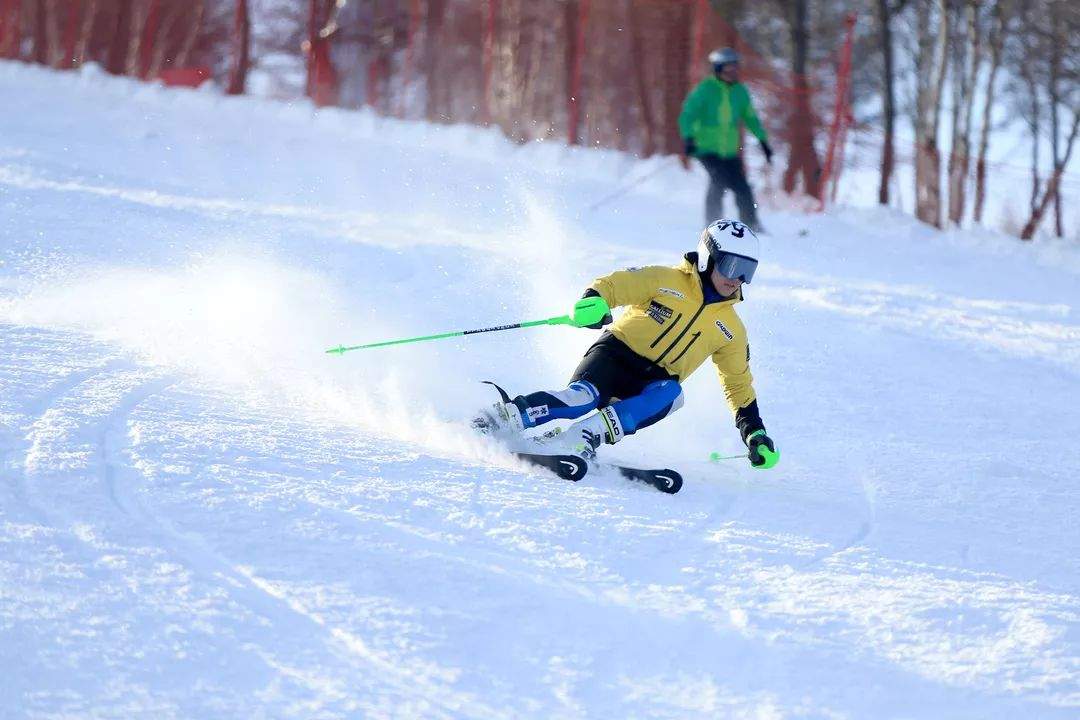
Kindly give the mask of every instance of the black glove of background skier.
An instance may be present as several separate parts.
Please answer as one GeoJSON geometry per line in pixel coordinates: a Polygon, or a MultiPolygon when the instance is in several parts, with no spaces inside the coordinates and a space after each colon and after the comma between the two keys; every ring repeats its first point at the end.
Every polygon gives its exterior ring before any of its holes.
{"type": "Polygon", "coordinates": [[[770,146],[768,142],[763,140],[761,142],[761,146],[766,158],[766,162],[770,165],[772,164],[773,151],[770,146]]]}
{"type": "MultiPolygon", "coordinates": [[[[611,323],[613,319],[611,313],[607,312],[599,322],[594,324],[582,326],[591,329],[601,329],[602,327],[611,323]]],[[[581,295],[582,299],[590,297],[600,297],[601,295],[595,288],[589,288],[581,295]]]]}

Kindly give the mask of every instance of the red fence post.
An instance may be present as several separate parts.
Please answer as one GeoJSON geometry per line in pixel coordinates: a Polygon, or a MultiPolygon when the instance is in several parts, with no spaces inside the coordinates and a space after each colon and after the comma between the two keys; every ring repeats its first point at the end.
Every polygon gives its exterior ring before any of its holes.
{"type": "Polygon", "coordinates": [[[829,144],[819,190],[819,211],[824,208],[827,185],[834,175],[839,176],[839,170],[836,165],[838,147],[846,135],[846,128],[850,114],[849,92],[853,43],[856,14],[851,12],[846,19],[847,31],[838,70],[833,122],[830,131],[829,144]]]}
{"type": "Polygon", "coordinates": [[[849,108],[846,113],[839,133],[839,137],[837,147],[837,157],[835,165],[835,169],[832,179],[830,200],[834,205],[837,199],[839,179],[840,179],[845,162],[846,144],[846,139],[847,131],[853,122],[853,116],[849,108]]]}
{"type": "Polygon", "coordinates": [[[379,84],[381,76],[381,67],[382,63],[380,57],[368,63],[367,72],[366,89],[366,99],[368,106],[374,110],[378,109],[380,97],[379,84]]]}
{"type": "Polygon", "coordinates": [[[580,138],[581,96],[581,82],[585,40],[585,35],[589,10],[589,0],[579,0],[575,31],[573,61],[568,92],[568,144],[573,145],[579,144],[580,138]]]}

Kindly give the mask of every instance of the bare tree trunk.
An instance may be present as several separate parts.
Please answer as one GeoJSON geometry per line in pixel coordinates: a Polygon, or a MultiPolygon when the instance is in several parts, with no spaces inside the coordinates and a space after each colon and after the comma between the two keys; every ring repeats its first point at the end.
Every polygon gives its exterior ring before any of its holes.
{"type": "Polygon", "coordinates": [[[966,31],[962,43],[963,49],[954,68],[954,97],[952,142],[949,163],[949,221],[954,226],[960,226],[965,212],[967,182],[970,163],[970,144],[975,82],[981,62],[981,44],[978,32],[978,0],[967,0],[964,9],[966,31]]]}
{"type": "Polygon", "coordinates": [[[232,47],[233,59],[226,92],[231,95],[239,95],[244,93],[249,65],[250,33],[250,24],[247,4],[247,0],[236,0],[235,8],[232,47]]]}
{"type": "Polygon", "coordinates": [[[188,66],[189,59],[197,40],[202,23],[203,17],[205,10],[205,4],[204,0],[193,0],[188,29],[177,53],[175,60],[175,66],[179,68],[183,68],[188,66]]]}
{"type": "Polygon", "coordinates": [[[877,0],[877,10],[879,26],[879,36],[882,48],[884,62],[883,73],[883,104],[884,138],[881,163],[879,191],[879,205],[890,205],[890,186],[895,164],[895,118],[896,114],[894,68],[894,52],[892,32],[892,11],[888,0],[877,0]]]}
{"type": "MultiPolygon", "coordinates": [[[[159,76],[164,65],[171,45],[169,41],[173,35],[173,31],[179,20],[184,14],[183,6],[169,2],[163,10],[165,14],[160,25],[160,29],[157,34],[158,40],[154,43],[150,62],[146,70],[146,77],[155,78],[159,76]]],[[[172,57],[175,63],[175,56],[172,57]]]]}
{"type": "Polygon", "coordinates": [[[651,92],[645,78],[646,64],[640,61],[643,56],[643,45],[641,35],[640,19],[634,0],[627,0],[626,6],[630,34],[631,54],[634,59],[632,71],[637,96],[640,108],[641,123],[644,129],[645,141],[643,153],[646,158],[655,153],[657,148],[654,115],[651,99],[651,92]]]}
{"type": "Polygon", "coordinates": [[[20,55],[22,16],[22,0],[9,0],[11,1],[0,5],[0,58],[17,59],[20,55]]]}
{"type": "Polygon", "coordinates": [[[557,120],[562,110],[558,88],[562,86],[556,73],[544,71],[545,59],[557,55],[561,34],[558,27],[552,23],[541,23],[540,35],[543,42],[543,46],[540,62],[540,69],[537,84],[538,88],[536,110],[536,116],[543,119],[545,125],[544,130],[544,136],[549,138],[555,137],[557,120]]]}
{"type": "MultiPolygon", "coordinates": [[[[1051,34],[1049,45],[1049,66],[1048,89],[1050,104],[1049,110],[1051,130],[1051,153],[1056,168],[1060,160],[1060,137],[1059,108],[1062,102],[1060,83],[1063,68],[1062,45],[1069,42],[1060,29],[1063,20],[1060,16],[1060,4],[1054,3],[1051,8],[1051,34]]],[[[1058,238],[1064,236],[1060,189],[1059,182],[1054,184],[1054,200],[1055,232],[1058,238]]]]}
{"type": "MultiPolygon", "coordinates": [[[[521,63],[522,73],[516,81],[521,84],[522,106],[517,117],[517,141],[526,143],[529,139],[526,118],[531,119],[535,117],[532,113],[532,99],[534,95],[536,84],[534,80],[537,69],[536,55],[537,37],[537,25],[532,16],[533,10],[527,2],[522,7],[522,40],[521,63]]],[[[581,98],[577,97],[576,103],[580,109],[581,98]]]]}
{"type": "MultiPolygon", "coordinates": [[[[330,53],[332,39],[337,29],[337,10],[339,6],[331,0],[310,0],[309,5],[306,49],[307,55],[307,94],[318,107],[336,104],[338,97],[338,77],[330,53]]],[[[369,65],[369,91],[374,93],[378,83],[385,81],[385,73],[379,72],[386,52],[383,46],[385,31],[381,15],[377,15],[376,26],[377,59],[374,73],[373,66],[369,65]]],[[[373,95],[372,100],[377,101],[377,95],[373,95]]]]}
{"type": "Polygon", "coordinates": [[[567,97],[568,135],[568,143],[572,145],[579,144],[582,98],[577,96],[581,94],[581,65],[582,59],[579,54],[580,49],[578,41],[581,0],[567,0],[564,4],[565,51],[564,58],[566,77],[565,81],[567,97]]]}
{"type": "Polygon", "coordinates": [[[482,122],[498,124],[508,136],[521,142],[520,127],[512,125],[512,118],[519,117],[523,99],[523,83],[524,75],[522,63],[522,16],[520,3],[510,0],[487,0],[485,12],[490,14],[485,18],[485,25],[493,20],[493,26],[503,31],[491,33],[490,41],[485,34],[482,47],[490,49],[490,63],[486,72],[490,77],[488,88],[483,94],[488,103],[488,115],[482,122]]]}
{"type": "Polygon", "coordinates": [[[49,54],[47,26],[48,7],[45,0],[35,0],[32,13],[33,27],[33,43],[31,55],[33,61],[39,64],[45,65],[49,64],[49,54]]]}
{"type": "Polygon", "coordinates": [[[939,128],[942,87],[946,73],[947,59],[947,40],[949,33],[949,16],[946,6],[946,0],[924,0],[918,9],[918,42],[916,108],[916,140],[917,148],[916,171],[916,214],[919,220],[937,227],[941,227],[941,196],[940,155],[937,142],[939,128]],[[938,21],[937,28],[933,27],[931,20],[936,13],[938,21]]]}
{"type": "Polygon", "coordinates": [[[422,65],[426,83],[425,118],[430,122],[445,119],[439,107],[445,107],[441,101],[442,89],[445,85],[440,62],[441,53],[439,51],[445,17],[446,0],[428,0],[426,7],[426,20],[424,24],[424,44],[422,65]]]}
{"type": "Polygon", "coordinates": [[[818,198],[822,169],[814,145],[814,121],[810,106],[810,90],[806,80],[806,75],[809,39],[808,26],[808,0],[792,0],[789,22],[792,52],[792,67],[795,83],[793,108],[789,120],[789,131],[792,145],[782,183],[783,190],[788,193],[794,192],[797,178],[801,175],[804,194],[818,198]]]}
{"type": "Polygon", "coordinates": [[[67,1],[63,3],[59,0],[37,0],[45,5],[45,34],[47,46],[46,57],[46,64],[55,68],[61,68],[65,66],[63,35],[62,29],[65,10],[74,10],[67,1]]]}
{"type": "Polygon", "coordinates": [[[69,0],[63,4],[63,9],[58,9],[56,22],[60,30],[60,44],[58,56],[54,64],[56,68],[69,69],[75,66],[75,59],[76,55],[75,48],[78,37],[78,28],[81,24],[80,20],[82,15],[84,0],[69,0]]]}
{"type": "Polygon", "coordinates": [[[116,0],[106,6],[108,13],[107,26],[109,30],[107,38],[105,60],[106,69],[112,74],[121,75],[125,72],[127,54],[128,38],[130,31],[128,17],[136,0],[116,0]]]}
{"type": "MultiPolygon", "coordinates": [[[[1039,173],[1039,158],[1041,142],[1041,106],[1038,89],[1032,78],[1028,86],[1029,90],[1031,107],[1030,106],[1031,116],[1028,123],[1032,139],[1031,152],[1031,172],[1032,180],[1029,206],[1031,210],[1035,209],[1041,189],[1041,183],[1039,173]]],[[[1027,74],[1021,70],[1022,75],[1027,74]]]]}
{"type": "Polygon", "coordinates": [[[96,20],[98,13],[98,0],[88,0],[88,1],[82,20],[77,42],[74,49],[73,56],[73,64],[79,66],[86,62],[89,45],[94,35],[94,29],[96,20]]]}
{"type": "Polygon", "coordinates": [[[668,22],[663,34],[665,46],[663,65],[666,81],[663,91],[664,103],[664,125],[665,131],[663,153],[668,154],[682,154],[683,144],[678,128],[677,120],[684,99],[689,90],[689,64],[688,60],[691,44],[692,7],[682,3],[670,8],[672,19],[668,22]]]}
{"type": "Polygon", "coordinates": [[[974,208],[974,221],[981,225],[986,193],[986,159],[988,151],[989,134],[995,95],[995,81],[1001,62],[1005,33],[1005,16],[1002,6],[1002,0],[996,0],[992,10],[993,22],[989,43],[990,51],[990,69],[985,94],[976,169],[975,201],[974,208]]]}
{"type": "Polygon", "coordinates": [[[140,77],[140,61],[142,54],[142,45],[146,22],[149,10],[149,3],[154,0],[133,0],[130,9],[130,17],[127,49],[124,64],[124,74],[133,77],[140,77]]]}
{"type": "MultiPolygon", "coordinates": [[[[1034,75],[1031,62],[1025,57],[1023,62],[1018,63],[1018,71],[1023,81],[1022,88],[1026,91],[1029,104],[1027,123],[1032,140],[1031,151],[1031,173],[1032,179],[1029,205],[1030,211],[1034,212],[1037,206],[1041,188],[1039,173],[1039,159],[1041,143],[1042,107],[1039,88],[1034,75]]],[[[1037,31],[1037,22],[1033,17],[1033,8],[1028,4],[1022,4],[1022,18],[1023,43],[1028,44],[1037,31]]]]}
{"type": "Polygon", "coordinates": [[[561,28],[560,32],[562,64],[561,84],[563,88],[560,97],[562,106],[560,115],[566,118],[564,136],[567,143],[573,145],[588,145],[589,128],[584,108],[586,95],[591,106],[595,108],[598,98],[593,95],[586,73],[585,58],[587,50],[584,41],[587,24],[582,25],[582,14],[589,15],[588,0],[567,0],[558,4],[562,9],[560,18],[550,20],[561,28]]]}
{"type": "Polygon", "coordinates": [[[1072,126],[1067,142],[1064,156],[1060,161],[1056,161],[1054,169],[1041,199],[1033,208],[1031,216],[1021,232],[1021,240],[1031,240],[1050,202],[1057,196],[1061,178],[1065,168],[1069,162],[1080,124],[1080,111],[1074,111],[1072,126]]]}

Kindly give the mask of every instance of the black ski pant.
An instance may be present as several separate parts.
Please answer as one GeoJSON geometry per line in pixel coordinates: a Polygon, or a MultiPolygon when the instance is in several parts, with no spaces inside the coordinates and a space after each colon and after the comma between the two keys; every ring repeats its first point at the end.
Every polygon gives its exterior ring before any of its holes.
{"type": "Polygon", "coordinates": [[[705,225],[723,217],[723,200],[725,192],[730,189],[734,192],[739,215],[736,219],[749,226],[755,231],[759,228],[759,224],[752,190],[746,178],[745,170],[741,156],[723,157],[713,154],[704,154],[696,156],[708,173],[710,178],[705,207],[705,225]]]}

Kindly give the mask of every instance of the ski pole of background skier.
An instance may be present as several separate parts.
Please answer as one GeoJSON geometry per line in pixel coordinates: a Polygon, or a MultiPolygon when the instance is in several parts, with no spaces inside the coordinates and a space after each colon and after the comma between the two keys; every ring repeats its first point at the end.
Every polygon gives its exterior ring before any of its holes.
{"type": "Polygon", "coordinates": [[[587,210],[591,212],[603,205],[622,196],[648,179],[667,167],[667,164],[661,163],[651,170],[633,181],[627,184],[588,206],[587,210]]]}

